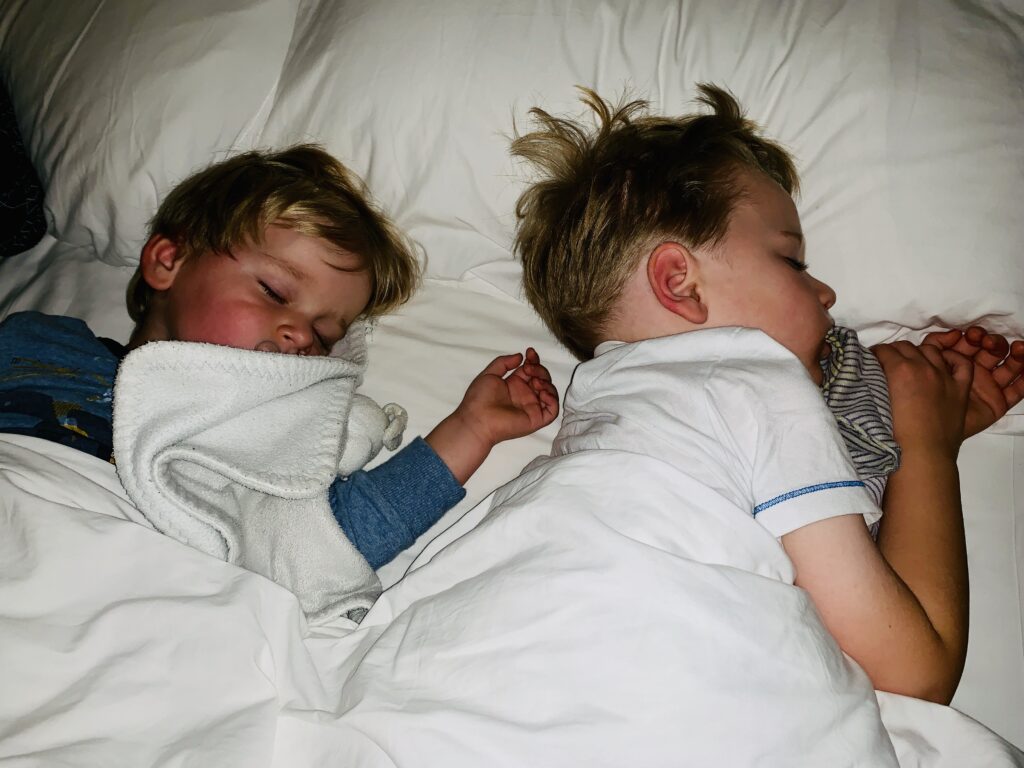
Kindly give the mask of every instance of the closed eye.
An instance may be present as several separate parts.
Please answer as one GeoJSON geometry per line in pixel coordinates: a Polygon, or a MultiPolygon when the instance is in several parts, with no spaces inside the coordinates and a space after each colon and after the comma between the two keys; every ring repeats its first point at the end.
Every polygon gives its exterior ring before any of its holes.
{"type": "Polygon", "coordinates": [[[808,270],[808,264],[799,260],[794,258],[786,257],[785,259],[793,269],[802,272],[808,270]]]}
{"type": "Polygon", "coordinates": [[[275,302],[282,305],[286,303],[285,299],[268,285],[262,281],[259,281],[259,284],[264,293],[275,302]]]}

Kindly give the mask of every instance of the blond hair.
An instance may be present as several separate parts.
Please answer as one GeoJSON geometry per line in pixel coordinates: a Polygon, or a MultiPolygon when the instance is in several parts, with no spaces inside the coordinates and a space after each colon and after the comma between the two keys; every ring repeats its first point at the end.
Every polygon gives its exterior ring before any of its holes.
{"type": "MultiPolygon", "coordinates": [[[[418,283],[421,271],[409,242],[374,204],[361,180],[321,147],[305,143],[279,151],[249,151],[205,168],[182,181],[167,195],[150,224],[150,236],[157,233],[175,242],[183,258],[193,258],[205,253],[225,254],[243,242],[261,243],[267,226],[276,225],[324,240],[359,257],[371,278],[371,296],[363,315],[381,315],[409,300],[418,283]]],[[[140,323],[146,313],[153,292],[138,269],[129,284],[127,295],[128,310],[133,320],[140,323]]]]}
{"type": "Polygon", "coordinates": [[[522,263],[526,297],[555,336],[580,360],[590,359],[626,283],[641,258],[658,242],[674,238],[690,248],[716,244],[725,235],[732,210],[744,192],[737,173],[747,168],[766,174],[793,195],[799,184],[792,158],[781,146],[759,135],[757,125],[746,119],[733,95],[711,84],[699,84],[698,101],[712,109],[712,113],[669,117],[648,115],[648,102],[638,99],[615,106],[583,87],[581,101],[594,113],[596,125],[590,130],[579,122],[553,116],[538,107],[530,110],[538,130],[514,137],[511,153],[532,163],[542,174],[517,200],[515,250],[522,263]]]}

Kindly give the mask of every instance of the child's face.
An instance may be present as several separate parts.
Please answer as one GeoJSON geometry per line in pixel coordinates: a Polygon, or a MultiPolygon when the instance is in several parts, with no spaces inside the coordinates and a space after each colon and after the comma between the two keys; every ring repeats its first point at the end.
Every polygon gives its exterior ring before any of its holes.
{"type": "Polygon", "coordinates": [[[305,355],[326,355],[366,307],[371,293],[370,277],[354,254],[340,252],[325,241],[272,225],[266,231],[263,243],[235,247],[230,255],[204,254],[182,261],[170,285],[163,293],[164,323],[169,340],[213,343],[243,349],[305,355]]]}
{"type": "Polygon", "coordinates": [[[760,329],[795,354],[804,364],[814,381],[820,383],[822,375],[818,362],[824,353],[824,336],[833,323],[828,311],[835,301],[835,293],[829,286],[815,279],[806,271],[804,242],[799,217],[791,197],[776,183],[762,174],[746,173],[743,177],[745,193],[732,214],[726,236],[714,250],[715,256],[702,262],[702,287],[708,301],[708,325],[714,327],[731,325],[760,329]]]}

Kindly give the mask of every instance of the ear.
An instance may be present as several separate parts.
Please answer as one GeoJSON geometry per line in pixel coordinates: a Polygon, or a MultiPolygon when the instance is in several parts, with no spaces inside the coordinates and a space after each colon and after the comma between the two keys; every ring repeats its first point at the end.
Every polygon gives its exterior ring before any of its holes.
{"type": "Polygon", "coordinates": [[[708,317],[708,309],[702,298],[698,283],[699,263],[689,249],[677,242],[662,242],[652,251],[647,264],[647,275],[650,286],[660,304],[669,311],[696,325],[704,324],[708,317]]]}
{"type": "Polygon", "coordinates": [[[153,234],[144,246],[140,255],[140,269],[142,277],[149,286],[155,291],[164,291],[170,288],[184,260],[175,242],[160,234],[153,234]]]}

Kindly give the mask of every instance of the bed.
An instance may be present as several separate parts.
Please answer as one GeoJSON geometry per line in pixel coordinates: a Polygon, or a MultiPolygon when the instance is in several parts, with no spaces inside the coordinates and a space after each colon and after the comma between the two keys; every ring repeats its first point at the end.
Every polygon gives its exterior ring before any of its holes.
{"type": "MultiPolygon", "coordinates": [[[[0,73],[13,103],[26,148],[44,186],[47,233],[35,247],[0,261],[0,317],[26,308],[81,317],[100,335],[125,340],[131,328],[122,295],[159,197],[190,171],[242,149],[318,141],[364,177],[374,194],[416,242],[426,265],[424,285],[412,302],[374,327],[365,393],[409,409],[407,438],[424,433],[455,405],[469,379],[496,354],[535,345],[563,392],[574,364],[524,304],[510,248],[514,203],[525,176],[506,151],[514,124],[524,126],[530,106],[578,114],[577,83],[613,98],[628,90],[666,111],[685,111],[700,80],[727,85],[756,120],[794,152],[802,177],[801,211],[812,269],[839,292],[834,317],[870,342],[919,337],[930,329],[975,323],[1015,337],[1024,336],[1024,146],[1024,14],[1018,4],[985,0],[555,2],[540,0],[343,1],[323,0],[82,0],[74,3],[0,1],[0,73]]],[[[0,659],[0,763],[7,765],[427,765],[616,764],[617,744],[595,760],[584,706],[574,727],[541,717],[527,698],[505,702],[544,751],[532,757],[490,742],[472,727],[488,714],[419,711],[393,696],[370,713],[352,696],[395,670],[367,667],[392,617],[382,607],[366,628],[306,625],[292,595],[272,583],[126,520],[127,500],[112,471],[96,472],[95,459],[24,437],[0,439],[0,659]]],[[[971,583],[970,645],[966,671],[951,708],[885,697],[882,714],[902,765],[1024,765],[1024,542],[1024,409],[1018,407],[991,430],[965,444],[960,461],[971,583]]],[[[497,448],[468,485],[466,499],[379,574],[394,595],[426,564],[443,579],[446,549],[486,516],[488,495],[549,449],[555,426],[497,448]]],[[[685,752],[634,752],[636,765],[707,764],[685,752]]],[[[408,635],[403,664],[429,669],[430,653],[408,635]]],[[[651,715],[664,692],[652,681],[649,709],[631,712],[637,723],[651,715]]],[[[438,617],[458,637],[459,612],[438,617]]]]}

